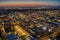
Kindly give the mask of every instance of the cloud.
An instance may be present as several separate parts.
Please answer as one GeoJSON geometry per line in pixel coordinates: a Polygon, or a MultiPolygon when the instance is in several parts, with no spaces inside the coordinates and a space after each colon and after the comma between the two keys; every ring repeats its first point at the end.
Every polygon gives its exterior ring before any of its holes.
{"type": "MultiPolygon", "coordinates": [[[[11,0],[0,0],[3,1],[13,1],[11,0]]],[[[20,0],[12,0],[15,1],[22,1],[20,0]]],[[[52,1],[59,1],[57,0],[49,0],[52,1]]],[[[44,1],[49,1],[47,0],[43,0],[44,1]]],[[[41,1],[41,0],[37,0],[37,1],[41,1]]],[[[23,0],[23,1],[24,1],[25,0],[23,0]]],[[[34,0],[34,1],[35,1],[36,0],[34,0]]]]}
{"type": "Polygon", "coordinates": [[[21,2],[21,1],[25,2],[23,1],[28,2],[28,1],[31,2],[29,1],[34,2],[52,2],[58,4],[60,4],[60,0],[0,0],[0,3],[9,2],[21,2]]]}
{"type": "Polygon", "coordinates": [[[52,6],[50,5],[54,6],[55,5],[60,5],[60,4],[55,3],[51,2],[31,2],[33,1],[28,2],[24,1],[25,2],[22,1],[18,2],[20,1],[17,1],[13,2],[4,2],[0,3],[0,6],[2,6],[6,5],[4,6],[13,5],[11,6],[16,5],[14,6],[18,5],[22,6],[20,5],[36,5],[34,4],[39,5],[45,5],[50,6],[48,5],[52,6]]]}
{"type": "Polygon", "coordinates": [[[0,6],[9,6],[7,5],[12,6],[10,5],[14,6],[13,5],[15,6],[20,5],[20,6],[25,4],[26,5],[31,5],[29,6],[34,5],[36,4],[37,6],[38,4],[41,5],[49,5],[47,6],[51,5],[55,6],[53,5],[59,5],[60,7],[60,0],[0,0],[0,6]]]}

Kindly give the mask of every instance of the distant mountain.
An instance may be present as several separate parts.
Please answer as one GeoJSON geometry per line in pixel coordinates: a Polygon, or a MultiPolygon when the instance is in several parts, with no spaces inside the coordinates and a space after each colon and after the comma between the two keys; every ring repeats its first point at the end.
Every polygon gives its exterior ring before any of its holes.
{"type": "Polygon", "coordinates": [[[11,7],[0,7],[1,8],[14,8],[12,9],[16,8],[20,9],[19,8],[21,9],[22,8],[34,8],[45,9],[47,8],[52,9],[60,9],[60,6],[15,6],[11,7]]]}

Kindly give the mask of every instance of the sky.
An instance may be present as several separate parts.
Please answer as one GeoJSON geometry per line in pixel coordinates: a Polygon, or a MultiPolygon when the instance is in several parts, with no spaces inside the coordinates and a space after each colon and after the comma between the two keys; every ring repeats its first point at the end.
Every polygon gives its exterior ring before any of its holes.
{"type": "Polygon", "coordinates": [[[60,6],[60,0],[0,0],[0,6],[60,6]]]}

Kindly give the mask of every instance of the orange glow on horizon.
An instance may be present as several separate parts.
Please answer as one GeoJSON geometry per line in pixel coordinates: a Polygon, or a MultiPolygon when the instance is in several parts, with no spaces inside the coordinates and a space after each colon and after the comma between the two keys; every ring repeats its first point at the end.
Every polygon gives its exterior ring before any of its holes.
{"type": "Polygon", "coordinates": [[[53,6],[57,4],[49,3],[43,3],[45,2],[41,3],[43,2],[38,3],[37,1],[37,3],[31,2],[19,2],[13,3],[15,2],[12,2],[8,3],[0,3],[0,7],[10,7],[19,6],[23,7],[21,6],[25,7],[23,6],[53,6]]]}

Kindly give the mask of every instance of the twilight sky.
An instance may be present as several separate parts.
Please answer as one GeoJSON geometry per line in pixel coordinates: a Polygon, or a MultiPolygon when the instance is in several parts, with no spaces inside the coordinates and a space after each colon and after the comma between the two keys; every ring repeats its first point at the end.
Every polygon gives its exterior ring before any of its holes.
{"type": "Polygon", "coordinates": [[[60,0],[0,0],[0,6],[60,6],[60,0]]]}

